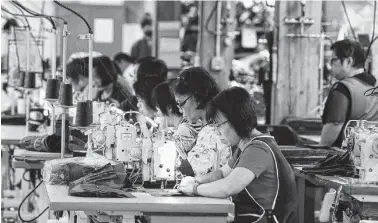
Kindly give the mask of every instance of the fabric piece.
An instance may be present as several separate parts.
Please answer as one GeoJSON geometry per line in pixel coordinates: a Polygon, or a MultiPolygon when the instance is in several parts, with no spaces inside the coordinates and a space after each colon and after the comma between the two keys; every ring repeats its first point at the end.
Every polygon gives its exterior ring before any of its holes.
{"type": "Polygon", "coordinates": [[[220,167],[226,164],[231,156],[231,148],[225,142],[222,138],[220,133],[217,128],[213,126],[207,125],[199,132],[196,143],[192,149],[188,154],[188,161],[192,167],[195,175],[196,176],[204,175],[214,170],[216,166],[217,158],[217,154],[216,150],[219,150],[219,161],[220,167]]]}
{"type": "Polygon", "coordinates": [[[304,168],[303,167],[302,172],[309,174],[318,174],[326,176],[333,176],[338,175],[336,176],[353,177],[357,177],[356,171],[350,156],[350,152],[348,151],[341,155],[330,155],[330,154],[325,158],[319,161],[314,167],[310,167],[304,168]]]}
{"type": "Polygon", "coordinates": [[[106,186],[101,186],[93,184],[79,184],[69,188],[69,195],[71,196],[86,197],[115,198],[136,198],[131,193],[116,189],[106,186]]]}
{"type": "Polygon", "coordinates": [[[253,197],[265,208],[271,208],[277,189],[277,180],[274,160],[269,148],[268,148],[260,142],[254,141],[246,148],[244,152],[240,152],[240,148],[233,156],[228,163],[230,167],[234,166],[236,159],[236,155],[242,154],[235,168],[239,167],[243,167],[251,171],[255,174],[255,178],[247,187],[253,197]]]}

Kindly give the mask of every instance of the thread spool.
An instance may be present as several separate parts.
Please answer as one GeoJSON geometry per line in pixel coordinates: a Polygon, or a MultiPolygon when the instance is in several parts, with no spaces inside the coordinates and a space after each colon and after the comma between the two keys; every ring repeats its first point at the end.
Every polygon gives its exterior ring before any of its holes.
{"type": "Polygon", "coordinates": [[[25,78],[23,87],[28,89],[32,89],[36,88],[36,73],[32,72],[31,72],[27,74],[25,74],[25,78]]]}
{"type": "Polygon", "coordinates": [[[19,87],[23,87],[25,82],[26,73],[24,72],[20,72],[19,74],[20,76],[19,77],[18,84],[15,84],[19,87]]]}
{"type": "Polygon", "coordinates": [[[75,125],[78,126],[88,126],[92,124],[93,120],[93,110],[92,101],[82,101],[77,103],[76,112],[75,125]]]}
{"type": "Polygon", "coordinates": [[[59,96],[59,104],[65,106],[73,106],[73,100],[72,89],[72,85],[70,84],[63,83],[60,85],[59,96]]]}
{"type": "MultiPolygon", "coordinates": [[[[63,114],[58,118],[58,121],[57,119],[55,127],[54,131],[54,134],[60,137],[61,137],[62,131],[62,115],[66,115],[66,117],[69,115],[63,114]]],[[[70,133],[69,126],[69,122],[68,118],[66,118],[65,123],[65,138],[67,143],[65,144],[68,145],[68,142],[70,133]]]]}
{"type": "Polygon", "coordinates": [[[48,79],[47,82],[45,97],[45,99],[50,100],[54,100],[59,99],[60,81],[57,79],[48,79]]]}

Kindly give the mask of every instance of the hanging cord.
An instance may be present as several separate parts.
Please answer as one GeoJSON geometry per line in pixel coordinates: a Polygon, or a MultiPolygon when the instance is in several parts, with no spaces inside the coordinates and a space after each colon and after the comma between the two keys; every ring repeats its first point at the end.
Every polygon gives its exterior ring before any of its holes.
{"type": "MultiPolygon", "coordinates": [[[[12,13],[7,9],[5,7],[1,6],[2,11],[3,11],[9,14],[18,17],[16,16],[24,17],[27,24],[27,28],[30,30],[31,27],[27,19],[27,17],[37,18],[38,17],[45,17],[43,16],[37,16],[29,15],[25,15],[23,11],[18,8],[16,8],[20,10],[22,14],[18,14],[12,13]]],[[[38,41],[37,40],[31,32],[27,34],[30,35],[31,35],[32,38],[34,42],[38,45],[38,41]]],[[[37,45],[37,48],[39,55],[43,61],[43,59],[41,53],[37,45]]]]}
{"type": "Polygon", "coordinates": [[[39,13],[30,9],[31,8],[26,8],[26,7],[21,5],[18,1],[11,1],[14,3],[18,4],[19,7],[21,7],[30,14],[34,14],[46,17],[49,17],[46,19],[50,18],[54,18],[62,21],[65,23],[67,23],[67,22],[64,18],[57,16],[48,15],[43,13],[44,12],[39,13]]]}
{"type": "Polygon", "coordinates": [[[56,30],[56,26],[54,21],[49,17],[41,14],[35,13],[22,5],[16,1],[11,1],[12,4],[24,10],[33,16],[30,17],[41,17],[45,18],[49,20],[54,30],[56,30]]]}
{"type": "Polygon", "coordinates": [[[78,13],[71,9],[66,6],[65,6],[59,2],[55,0],[53,2],[58,5],[73,13],[82,19],[85,23],[88,28],[88,32],[91,34],[93,34],[92,30],[89,24],[85,18],[83,17],[78,13]]]}
{"type": "Polygon", "coordinates": [[[215,3],[215,4],[206,20],[205,25],[205,27],[206,31],[214,35],[217,35],[216,31],[210,30],[209,25],[211,19],[215,12],[217,8],[217,3],[215,3]]]}
{"type": "Polygon", "coordinates": [[[21,207],[22,205],[31,194],[44,182],[42,181],[30,192],[29,193],[24,199],[23,199],[18,208],[18,215],[19,219],[23,222],[28,222],[26,223],[34,222],[36,220],[50,208],[48,207],[46,207],[39,215],[34,218],[30,220],[24,220],[21,216],[21,207]]]}
{"type": "Polygon", "coordinates": [[[344,10],[345,15],[348,21],[349,26],[352,32],[353,36],[356,42],[357,40],[357,38],[352,26],[351,23],[347,10],[345,4],[344,0],[341,0],[342,5],[344,10]]]}

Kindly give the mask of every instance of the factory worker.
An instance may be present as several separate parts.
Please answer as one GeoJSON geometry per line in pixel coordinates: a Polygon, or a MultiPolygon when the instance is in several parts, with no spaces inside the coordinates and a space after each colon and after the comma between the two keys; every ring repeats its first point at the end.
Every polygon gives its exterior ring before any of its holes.
{"type": "Polygon", "coordinates": [[[320,145],[333,146],[340,147],[343,140],[343,130],[346,124],[350,120],[363,120],[374,121],[378,120],[378,97],[369,97],[364,95],[366,91],[376,85],[376,79],[364,70],[365,60],[365,53],[360,43],[349,39],[345,39],[334,43],[331,47],[332,52],[331,65],[331,74],[337,81],[332,87],[329,93],[322,116],[323,126],[320,145]]]}
{"type": "MultiPolygon", "coordinates": [[[[66,66],[66,74],[68,83],[72,85],[74,92],[73,98],[75,103],[78,101],[87,100],[89,87],[88,84],[89,80],[88,77],[89,73],[88,66],[89,56],[88,58],[88,53],[84,52],[78,52],[71,55],[68,60],[68,64],[66,66]]],[[[92,52],[93,59],[102,55],[97,52],[92,52]]],[[[95,96],[97,95],[97,88],[92,88],[93,92],[92,95],[95,96]]],[[[93,98],[90,99],[93,100],[93,98]]]]}
{"type": "Polygon", "coordinates": [[[137,101],[135,96],[131,95],[129,91],[122,85],[117,81],[119,77],[114,64],[109,57],[105,56],[96,57],[93,61],[93,83],[95,88],[97,88],[97,94],[93,99],[97,101],[108,102],[115,105],[124,111],[133,111],[137,110],[137,101]]]}
{"type": "Polygon", "coordinates": [[[134,62],[135,62],[133,58],[127,54],[122,52],[118,52],[114,57],[113,61],[116,66],[118,74],[123,77],[124,83],[125,86],[130,93],[130,94],[135,95],[135,93],[133,89],[134,78],[135,74],[134,62]]]}
{"type": "Polygon", "coordinates": [[[255,129],[257,125],[257,116],[253,107],[254,101],[245,89],[238,87],[233,87],[219,93],[214,99],[209,102],[207,114],[207,121],[216,127],[226,139],[228,145],[236,148],[231,159],[222,168],[205,175],[193,177],[185,177],[178,188],[182,192],[189,195],[193,195],[218,198],[226,198],[231,197],[235,205],[235,223],[254,222],[265,223],[298,223],[298,218],[296,212],[298,208],[296,201],[296,187],[294,174],[289,164],[279,149],[274,137],[267,135],[261,133],[255,129]]]}
{"type": "Polygon", "coordinates": [[[173,127],[173,137],[177,151],[179,155],[176,165],[177,171],[176,176],[180,177],[188,175],[193,176],[194,174],[192,169],[187,162],[187,155],[195,144],[197,137],[198,133],[202,128],[202,123],[199,119],[197,123],[191,123],[188,119],[184,117],[179,107],[176,102],[174,95],[170,88],[170,83],[167,81],[160,84],[153,89],[152,96],[152,100],[156,107],[157,111],[157,116],[162,118],[164,120],[165,124],[164,128],[173,127]]]}
{"type": "Polygon", "coordinates": [[[167,79],[168,68],[165,62],[159,59],[151,57],[148,57],[136,62],[138,67],[136,74],[136,81],[133,85],[134,90],[136,95],[138,99],[138,108],[141,113],[152,119],[157,111],[156,109],[156,105],[153,104],[152,99],[152,90],[158,85],[163,82],[167,79]]]}
{"type": "MultiPolygon", "coordinates": [[[[215,81],[205,69],[201,67],[191,67],[180,72],[177,79],[172,85],[172,89],[178,105],[182,111],[185,118],[191,123],[196,123],[202,120],[202,123],[206,123],[206,109],[207,103],[219,93],[219,88],[215,81]]],[[[223,142],[220,132],[213,126],[205,125],[199,132],[195,144],[187,154],[187,160],[193,171],[195,176],[201,176],[213,171],[218,168],[227,164],[228,160],[231,156],[231,148],[223,142]]]]}

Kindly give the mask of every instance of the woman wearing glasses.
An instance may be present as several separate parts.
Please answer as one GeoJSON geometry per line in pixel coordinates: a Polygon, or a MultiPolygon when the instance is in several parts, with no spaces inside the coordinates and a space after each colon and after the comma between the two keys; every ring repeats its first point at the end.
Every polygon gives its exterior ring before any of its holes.
{"type": "Polygon", "coordinates": [[[168,82],[163,82],[154,88],[152,92],[152,100],[154,105],[156,105],[157,112],[156,116],[163,118],[164,122],[164,128],[169,127],[173,127],[174,131],[173,136],[177,150],[179,154],[179,158],[177,164],[177,176],[194,176],[193,170],[190,166],[187,161],[187,153],[192,149],[195,144],[197,137],[198,133],[202,128],[202,124],[199,119],[197,123],[192,123],[185,118],[176,102],[175,98],[171,90],[168,82]]]}
{"type": "Polygon", "coordinates": [[[219,130],[226,138],[228,145],[232,146],[237,148],[229,162],[220,169],[203,176],[189,177],[184,178],[178,189],[187,194],[192,195],[220,198],[225,198],[232,197],[235,205],[235,223],[247,222],[288,223],[294,223],[298,222],[296,211],[297,205],[295,199],[296,193],[296,187],[294,174],[290,166],[280,151],[273,137],[262,134],[255,129],[257,125],[257,117],[253,107],[254,101],[245,89],[238,87],[234,87],[224,91],[219,94],[209,103],[207,116],[207,120],[215,124],[219,130]]]}
{"type": "MultiPolygon", "coordinates": [[[[206,109],[207,103],[219,93],[219,88],[215,81],[205,69],[200,67],[192,67],[182,71],[179,75],[176,81],[172,84],[172,89],[179,107],[183,113],[184,118],[190,123],[206,122],[206,109]]],[[[211,172],[226,164],[231,156],[231,148],[223,142],[220,132],[212,125],[205,125],[198,134],[195,144],[187,153],[187,160],[193,170],[195,176],[200,176],[211,172]]]]}

